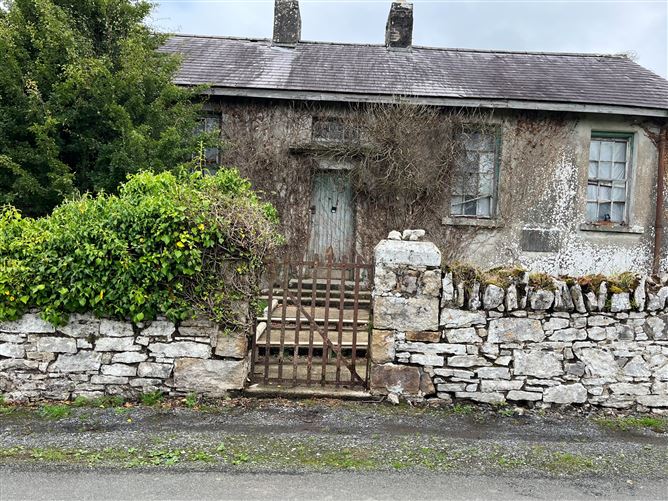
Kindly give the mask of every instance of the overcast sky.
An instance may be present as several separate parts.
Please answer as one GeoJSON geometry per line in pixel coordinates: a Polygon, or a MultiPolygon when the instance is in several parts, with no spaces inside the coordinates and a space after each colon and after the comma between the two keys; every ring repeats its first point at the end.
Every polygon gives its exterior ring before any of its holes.
{"type": "MultiPolygon", "coordinates": [[[[610,53],[631,52],[639,63],[664,77],[668,74],[668,0],[414,0],[414,44],[427,46],[517,50],[610,53]]],[[[268,38],[272,35],[273,0],[154,0],[157,5],[153,15],[153,25],[163,31],[197,34],[268,38]]],[[[307,40],[376,43],[383,43],[385,23],[391,0],[301,0],[302,39],[307,40]]]]}

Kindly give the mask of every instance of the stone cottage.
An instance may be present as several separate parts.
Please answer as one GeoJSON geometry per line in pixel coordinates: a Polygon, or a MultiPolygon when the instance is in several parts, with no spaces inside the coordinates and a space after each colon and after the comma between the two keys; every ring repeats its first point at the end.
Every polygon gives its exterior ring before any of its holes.
{"type": "MultiPolygon", "coordinates": [[[[467,261],[484,268],[512,264],[556,274],[575,274],[661,271],[668,266],[664,228],[663,172],[665,168],[668,115],[668,81],[621,55],[521,52],[420,47],[412,44],[413,4],[401,1],[391,3],[384,45],[309,42],[301,40],[301,22],[298,0],[276,0],[272,40],[176,35],[167,40],[165,50],[182,55],[182,65],[175,82],[185,86],[207,85],[205,127],[220,131],[224,147],[205,151],[209,163],[237,166],[279,209],[292,256],[331,256],[338,260],[356,253],[369,260],[375,244],[395,227],[423,227],[446,258],[467,261]],[[368,199],[379,179],[389,187],[405,183],[400,176],[393,185],[377,173],[372,182],[360,183],[359,158],[366,154],[361,146],[357,155],[340,154],[345,143],[364,142],[349,117],[392,106],[386,125],[396,142],[408,137],[412,148],[433,132],[435,122],[426,121],[417,135],[404,123],[393,123],[397,107],[438,110],[445,117],[460,116],[467,134],[453,134],[463,152],[452,163],[442,151],[443,139],[425,142],[416,164],[430,166],[422,185],[439,191],[419,210],[397,202],[400,193],[390,193],[373,203],[368,199]],[[427,163],[441,158],[454,165],[447,184],[437,175],[440,165],[427,163]]],[[[407,169],[406,187],[413,172],[407,169]]]]}

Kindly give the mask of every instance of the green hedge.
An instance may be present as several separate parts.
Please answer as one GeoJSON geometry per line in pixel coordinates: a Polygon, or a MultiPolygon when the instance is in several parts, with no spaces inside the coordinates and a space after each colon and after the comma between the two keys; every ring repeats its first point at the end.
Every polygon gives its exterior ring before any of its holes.
{"type": "Polygon", "coordinates": [[[116,195],[83,196],[58,206],[50,216],[38,219],[24,218],[12,206],[0,209],[0,320],[14,319],[30,308],[39,308],[44,318],[56,324],[66,321],[71,312],[92,312],[101,317],[129,318],[135,321],[150,320],[161,314],[178,321],[202,313],[219,322],[226,324],[234,314],[235,302],[252,294],[256,275],[266,254],[281,241],[276,231],[277,215],[272,206],[262,203],[251,189],[250,184],[233,169],[224,169],[215,175],[156,173],[143,172],[129,178],[116,195]]]}

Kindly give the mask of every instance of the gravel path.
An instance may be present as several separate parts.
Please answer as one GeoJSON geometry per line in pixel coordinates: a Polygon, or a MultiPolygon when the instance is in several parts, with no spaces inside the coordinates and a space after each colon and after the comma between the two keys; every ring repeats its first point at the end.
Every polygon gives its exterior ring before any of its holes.
{"type": "Polygon", "coordinates": [[[596,423],[594,416],[574,411],[514,414],[508,410],[494,411],[471,407],[421,408],[395,407],[384,404],[325,401],[246,400],[240,399],[204,409],[134,407],[108,408],[81,407],[67,409],[68,415],[57,419],[44,417],[39,409],[18,408],[0,416],[0,466],[33,465],[151,469],[168,467],[173,471],[262,472],[312,472],[345,470],[391,472],[411,471],[551,478],[602,477],[633,484],[640,479],[665,479],[668,475],[668,435],[641,428],[628,431],[615,431],[596,423]]]}

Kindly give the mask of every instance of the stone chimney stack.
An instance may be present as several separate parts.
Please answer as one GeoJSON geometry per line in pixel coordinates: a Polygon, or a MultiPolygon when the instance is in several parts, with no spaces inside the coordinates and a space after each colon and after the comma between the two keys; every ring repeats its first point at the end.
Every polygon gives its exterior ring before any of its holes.
{"type": "Polygon", "coordinates": [[[298,0],[275,0],[273,38],[273,43],[277,45],[288,46],[294,46],[300,41],[301,35],[301,20],[299,4],[298,0]]]}
{"type": "Polygon", "coordinates": [[[386,26],[385,44],[389,48],[410,48],[412,44],[413,20],[413,4],[402,0],[392,2],[386,26]]]}

